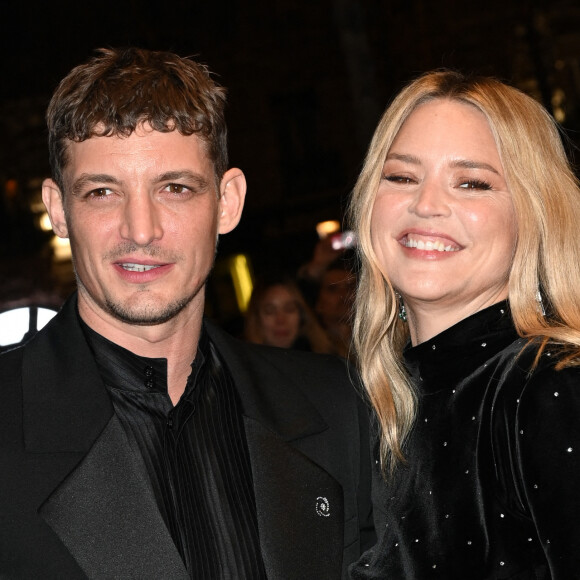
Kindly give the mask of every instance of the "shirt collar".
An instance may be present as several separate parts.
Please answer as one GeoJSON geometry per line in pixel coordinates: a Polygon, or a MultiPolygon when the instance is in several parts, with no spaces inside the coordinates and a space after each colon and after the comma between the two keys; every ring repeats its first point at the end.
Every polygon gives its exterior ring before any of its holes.
{"type": "MultiPolygon", "coordinates": [[[[80,324],[90,348],[93,353],[102,378],[106,385],[133,392],[150,393],[162,393],[167,394],[167,358],[151,358],[138,355],[105,338],[87,325],[79,316],[80,324]]],[[[196,355],[191,364],[192,372],[188,380],[188,387],[192,383],[205,363],[209,340],[203,325],[196,355]]]]}

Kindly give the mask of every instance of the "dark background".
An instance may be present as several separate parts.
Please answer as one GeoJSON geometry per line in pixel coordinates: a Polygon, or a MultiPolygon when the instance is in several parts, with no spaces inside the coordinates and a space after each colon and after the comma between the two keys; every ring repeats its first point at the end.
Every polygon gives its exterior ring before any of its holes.
{"type": "Polygon", "coordinates": [[[559,119],[569,138],[572,152],[580,127],[580,1],[487,0],[483,2],[451,0],[311,0],[201,1],[189,0],[104,0],[96,2],[54,0],[45,2],[2,2],[0,20],[0,229],[0,296],[7,293],[12,279],[28,281],[28,289],[53,286],[62,293],[69,291],[70,279],[64,271],[51,269],[47,235],[36,227],[41,180],[48,174],[43,113],[55,85],[73,66],[87,59],[98,46],[136,45],[196,56],[213,70],[229,92],[228,118],[231,163],[244,169],[249,185],[246,209],[239,229],[221,239],[220,257],[245,251],[258,273],[276,264],[293,269],[308,258],[315,242],[315,223],[325,219],[342,219],[347,197],[359,170],[373,130],[385,106],[402,85],[425,70],[442,67],[493,75],[512,83],[540,100],[559,119]]]}

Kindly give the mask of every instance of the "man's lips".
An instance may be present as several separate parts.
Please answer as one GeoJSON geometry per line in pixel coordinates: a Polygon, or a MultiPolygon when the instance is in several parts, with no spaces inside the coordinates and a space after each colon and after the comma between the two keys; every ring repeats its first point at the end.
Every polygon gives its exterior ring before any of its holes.
{"type": "Polygon", "coordinates": [[[172,265],[171,263],[156,261],[150,259],[136,258],[131,257],[116,260],[112,263],[123,279],[131,283],[136,282],[138,283],[151,282],[157,279],[170,269],[172,265]]]}
{"type": "Polygon", "coordinates": [[[408,248],[426,251],[449,252],[455,252],[459,251],[463,248],[453,240],[445,236],[431,235],[427,235],[412,233],[408,233],[399,238],[399,243],[408,248]]]}
{"type": "Polygon", "coordinates": [[[117,263],[120,267],[127,271],[136,272],[144,272],[149,271],[156,268],[159,268],[163,264],[157,264],[151,265],[136,263],[117,263]]]}

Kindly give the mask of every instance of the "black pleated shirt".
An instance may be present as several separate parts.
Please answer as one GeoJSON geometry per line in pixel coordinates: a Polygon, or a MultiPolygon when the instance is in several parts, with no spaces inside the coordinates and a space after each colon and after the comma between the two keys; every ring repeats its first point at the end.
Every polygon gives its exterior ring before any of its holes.
{"type": "Polygon", "coordinates": [[[160,511],[191,578],[202,580],[219,579],[243,579],[260,580],[266,578],[260,549],[253,483],[240,402],[233,380],[206,333],[202,331],[197,353],[182,397],[174,408],[167,390],[167,362],[165,358],[152,359],[139,356],[105,339],[83,323],[83,328],[118,417],[135,452],[142,457],[160,511]]]}

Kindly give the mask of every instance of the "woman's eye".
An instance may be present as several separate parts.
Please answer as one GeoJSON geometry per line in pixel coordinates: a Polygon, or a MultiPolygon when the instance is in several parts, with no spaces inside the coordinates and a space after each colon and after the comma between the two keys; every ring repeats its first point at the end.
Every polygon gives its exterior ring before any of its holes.
{"type": "Polygon", "coordinates": [[[468,180],[463,182],[458,186],[461,188],[475,190],[491,190],[491,184],[482,180],[478,180],[474,179],[475,180],[468,180]]]}
{"type": "Polygon", "coordinates": [[[414,182],[415,181],[411,178],[407,176],[395,175],[384,175],[383,178],[387,181],[394,183],[401,184],[410,184],[414,182]]]}

